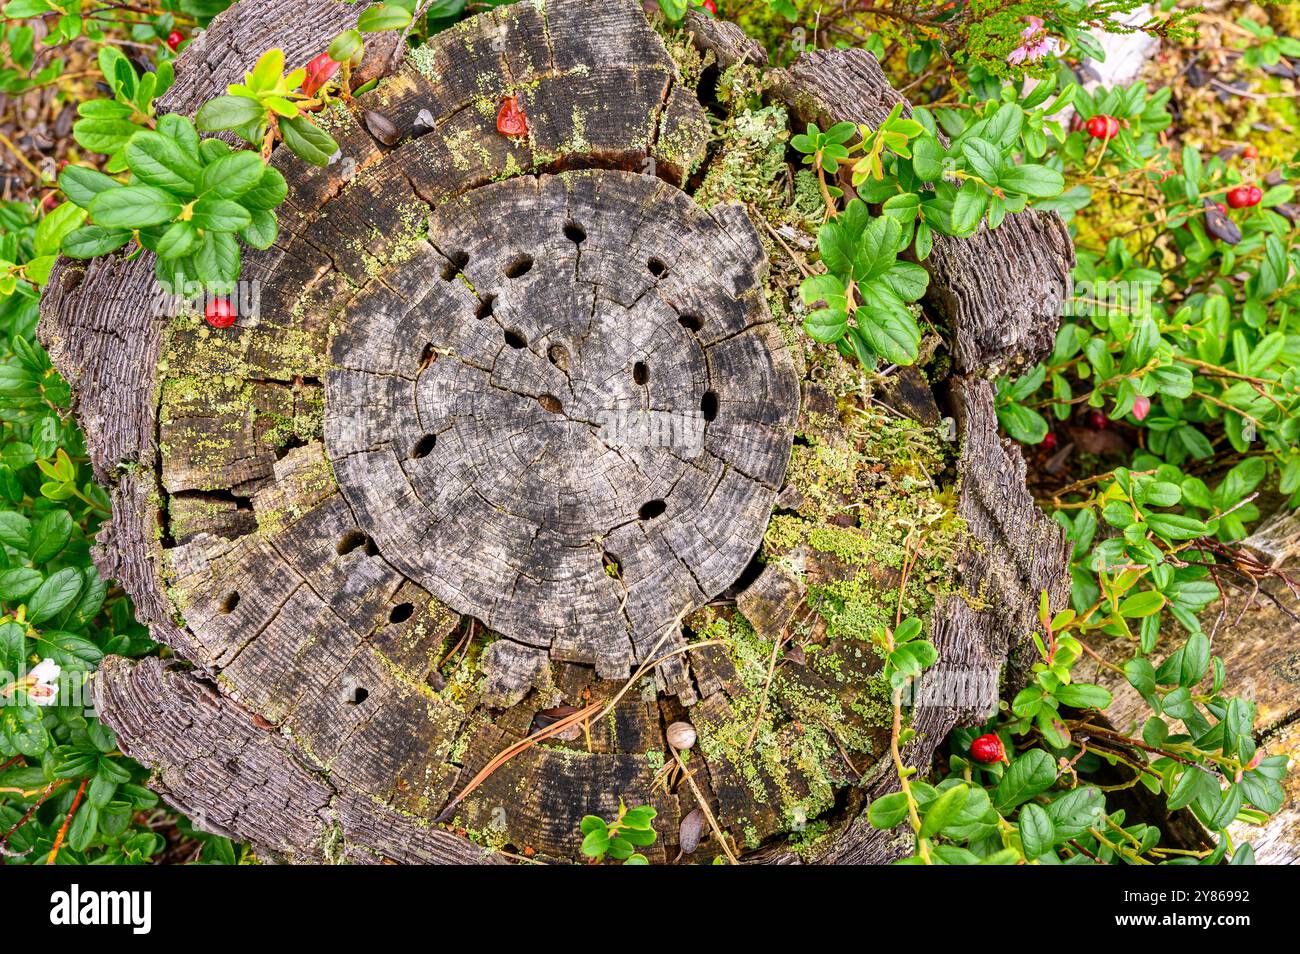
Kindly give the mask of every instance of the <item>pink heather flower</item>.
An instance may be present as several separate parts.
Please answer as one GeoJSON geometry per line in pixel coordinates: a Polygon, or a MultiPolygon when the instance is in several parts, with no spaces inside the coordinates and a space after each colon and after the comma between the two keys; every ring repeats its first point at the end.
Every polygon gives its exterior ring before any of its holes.
{"type": "Polygon", "coordinates": [[[1138,395],[1134,400],[1132,411],[1135,418],[1139,421],[1143,420],[1149,413],[1151,404],[1150,400],[1147,396],[1138,395]]]}
{"type": "Polygon", "coordinates": [[[1015,65],[1037,62],[1045,57],[1060,52],[1063,46],[1058,39],[1049,36],[1042,19],[1036,16],[1029,16],[1025,18],[1028,25],[1021,33],[1022,43],[1007,56],[1008,64],[1015,65]]]}

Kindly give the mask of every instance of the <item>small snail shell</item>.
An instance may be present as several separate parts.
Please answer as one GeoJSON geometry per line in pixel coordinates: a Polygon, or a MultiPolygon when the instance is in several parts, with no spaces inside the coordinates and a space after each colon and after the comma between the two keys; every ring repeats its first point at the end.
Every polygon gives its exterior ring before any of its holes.
{"type": "Polygon", "coordinates": [[[666,738],[668,743],[675,750],[688,750],[695,744],[697,737],[696,729],[689,723],[678,721],[671,724],[667,727],[666,738]]]}

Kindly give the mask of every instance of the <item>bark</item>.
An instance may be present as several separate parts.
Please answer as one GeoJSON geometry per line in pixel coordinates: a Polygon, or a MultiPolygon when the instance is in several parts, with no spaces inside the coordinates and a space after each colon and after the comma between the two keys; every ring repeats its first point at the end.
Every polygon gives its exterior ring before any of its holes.
{"type": "MultiPolygon", "coordinates": [[[[583,814],[615,815],[620,797],[658,809],[652,861],[672,861],[695,790],[657,784],[670,722],[733,723],[756,704],[726,653],[710,646],[683,651],[682,620],[727,590],[760,633],[779,635],[805,603],[800,578],[773,564],[744,586],[786,474],[800,404],[797,364],[767,308],[765,247],[742,206],[699,207],[684,190],[709,140],[704,111],[635,3],[554,0],[495,9],[438,36],[356,105],[326,117],[343,156],[323,171],[275,153],[290,186],[276,246],[245,257],[243,278],[260,284],[260,306],[225,332],[156,309],[150,261],[60,262],[43,305],[41,336],[74,389],[97,475],[112,486],[114,518],[97,543],[96,563],[132,595],[139,615],[178,660],[108,661],[95,681],[100,712],[172,804],[278,861],[499,861],[465,838],[572,859],[583,814]],[[462,801],[455,798],[501,750],[568,714],[562,703],[612,698],[637,664],[655,670],[584,736],[567,731],[505,763],[462,801]],[[517,95],[530,127],[526,138],[498,134],[495,113],[504,95],[517,95]]],[[[959,371],[943,390],[960,445],[957,509],[972,533],[954,573],[969,599],[945,598],[930,620],[943,674],[995,676],[1030,631],[1040,591],[1065,592],[1063,535],[1033,507],[1017,452],[998,438],[988,374],[1049,345],[1069,257],[1059,219],[1026,215],[972,241],[935,247],[929,305],[949,324],[959,371]]],[[[186,53],[166,107],[189,113],[276,44],[293,64],[315,55],[361,11],[357,5],[274,0],[231,8],[186,53]]],[[[747,767],[706,748],[693,778],[732,838],[768,842],[752,859],[787,862],[777,795],[806,793],[818,783],[808,766],[747,767]]],[[[869,55],[809,53],[768,83],[799,115],[881,119],[894,96],[869,55]]],[[[826,758],[846,797],[825,861],[883,861],[898,852],[897,838],[868,829],[859,809],[891,784],[887,760],[844,752],[826,758]]],[[[985,716],[989,700],[940,696],[918,708],[910,760],[923,766],[953,725],[985,716]]],[[[692,20],[692,30],[720,61],[762,57],[735,27],[692,20]]],[[[939,415],[922,377],[908,374],[891,393],[928,425],[939,415]]],[[[769,701],[788,734],[816,719],[779,687],[769,701]]],[[[814,675],[793,666],[782,680],[824,694],[814,675]]],[[[879,666],[867,654],[850,679],[864,686],[879,666]]],[[[693,857],[718,853],[711,839],[693,857]]]]}

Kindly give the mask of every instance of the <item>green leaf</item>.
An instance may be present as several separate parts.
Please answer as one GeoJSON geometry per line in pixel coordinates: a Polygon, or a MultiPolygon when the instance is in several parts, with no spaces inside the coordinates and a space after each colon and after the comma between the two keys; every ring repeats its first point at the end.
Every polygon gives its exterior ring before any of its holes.
{"type": "Polygon", "coordinates": [[[1057,700],[1063,704],[1077,708],[1089,708],[1103,710],[1109,706],[1112,698],[1110,692],[1100,686],[1083,683],[1072,683],[1060,687],[1054,694],[1057,700]]]}
{"type": "Polygon", "coordinates": [[[258,154],[247,150],[239,150],[222,157],[203,168],[199,183],[199,191],[206,197],[225,199],[237,198],[260,184],[267,168],[258,154]]]}
{"type": "Polygon", "coordinates": [[[1025,857],[1032,860],[1051,851],[1056,841],[1056,831],[1051,819],[1044,809],[1032,802],[1022,808],[1018,817],[1020,835],[1025,857]]]}
{"type": "Polygon", "coordinates": [[[228,199],[216,198],[206,195],[194,205],[191,224],[196,228],[211,232],[229,233],[238,231],[248,226],[251,222],[251,214],[241,205],[228,199]]]}
{"type": "Polygon", "coordinates": [[[1004,815],[1010,810],[1050,787],[1056,780],[1056,763],[1050,754],[1040,749],[1031,749],[1014,760],[993,792],[994,807],[1004,815]]]}
{"type": "Polygon", "coordinates": [[[952,215],[952,227],[957,236],[972,234],[978,227],[987,207],[988,195],[984,187],[972,180],[967,180],[958,191],[953,204],[952,215]]]}
{"type": "MultiPolygon", "coordinates": [[[[24,600],[41,585],[44,578],[40,572],[31,568],[15,568],[0,573],[0,599],[13,602],[24,600]]],[[[0,659],[0,668],[9,669],[2,658],[0,659]]]]}
{"type": "Polygon", "coordinates": [[[923,135],[912,144],[912,162],[913,170],[920,179],[925,182],[932,182],[938,180],[943,176],[944,170],[943,163],[944,149],[933,136],[923,135]]]}
{"type": "Polygon", "coordinates": [[[963,784],[958,784],[947,790],[927,807],[919,834],[921,838],[929,838],[937,834],[954,818],[959,814],[969,795],[970,788],[963,784]]]}
{"type": "Polygon", "coordinates": [[[264,119],[265,111],[258,100],[246,96],[224,95],[208,101],[198,111],[196,118],[198,129],[205,131],[217,131],[232,130],[264,119]]]}
{"type": "Polygon", "coordinates": [[[64,238],[62,249],[65,254],[72,258],[87,259],[107,254],[126,244],[132,237],[131,231],[123,229],[110,229],[95,225],[91,225],[76,229],[64,238]]]}
{"type": "Polygon", "coordinates": [[[287,184],[282,174],[275,168],[265,167],[256,185],[239,197],[240,203],[250,210],[270,210],[281,204],[287,195],[287,184]]]}
{"type": "Polygon", "coordinates": [[[207,232],[194,256],[199,279],[209,286],[237,281],[240,271],[240,254],[237,241],[232,234],[225,232],[207,232]]]}
{"type": "Polygon", "coordinates": [[[77,569],[67,568],[58,571],[45,580],[28,601],[29,619],[34,623],[39,623],[51,618],[69,606],[79,594],[83,584],[82,576],[77,569]]]}
{"type": "Polygon", "coordinates": [[[1034,164],[1023,164],[1008,166],[1001,174],[1000,185],[1007,190],[1038,198],[1046,198],[1058,195],[1064,190],[1064,179],[1061,173],[1046,166],[1034,164]]]}
{"type": "Polygon", "coordinates": [[[907,307],[891,289],[881,283],[875,283],[863,289],[861,306],[855,314],[857,321],[857,331],[873,353],[894,364],[911,365],[917,358],[920,340],[920,330],[907,307]]]}
{"type": "Polygon", "coordinates": [[[1056,838],[1060,841],[1067,841],[1080,836],[1090,828],[1100,823],[1105,815],[1105,799],[1100,790],[1091,786],[1085,786],[1068,791],[1051,802],[1046,809],[1056,831],[1056,838]]]}
{"type": "Polygon", "coordinates": [[[89,207],[90,203],[97,195],[105,190],[123,187],[120,182],[96,170],[74,165],[67,165],[58,176],[59,186],[71,202],[84,209],[89,207]]]}
{"type": "Polygon", "coordinates": [[[189,254],[196,248],[199,241],[199,237],[193,223],[185,221],[176,221],[163,234],[158,241],[156,251],[159,258],[166,259],[181,257],[189,254]]]}
{"type": "Polygon", "coordinates": [[[100,192],[90,203],[89,210],[95,224],[107,228],[141,229],[172,221],[180,212],[180,203],[173,195],[161,189],[151,186],[135,185],[100,192]]]}
{"type": "Polygon", "coordinates": [[[890,829],[901,823],[908,816],[908,806],[906,797],[901,791],[879,797],[873,800],[868,807],[868,819],[871,825],[878,829],[890,829]]]}
{"type": "Polygon", "coordinates": [[[173,140],[156,132],[144,131],[135,134],[127,145],[125,154],[128,165],[137,178],[146,185],[155,186],[179,195],[191,195],[202,171],[196,158],[190,155],[173,140]]]}
{"type": "Polygon", "coordinates": [[[279,127],[285,144],[295,155],[312,164],[322,167],[328,165],[330,159],[339,151],[339,147],[332,137],[305,117],[300,116],[295,118],[285,118],[280,122],[279,127]]]}
{"type": "Polygon", "coordinates": [[[1167,601],[1164,595],[1154,590],[1147,590],[1125,598],[1119,605],[1119,614],[1126,618],[1139,618],[1149,616],[1160,611],[1165,605],[1167,601]]]}
{"type": "Polygon", "coordinates": [[[363,39],[358,30],[352,29],[339,34],[330,44],[327,51],[331,59],[338,63],[346,63],[352,61],[359,53],[363,52],[364,44],[363,39]]]}
{"type": "Polygon", "coordinates": [[[68,544],[73,528],[72,514],[65,510],[54,510],[42,517],[34,526],[31,537],[31,562],[38,565],[46,562],[58,555],[68,544]]]}
{"type": "MultiPolygon", "coordinates": [[[[357,29],[363,33],[403,29],[411,22],[411,12],[391,3],[387,3],[371,7],[362,12],[357,22],[357,29]]],[[[680,13],[675,19],[681,19],[680,13]]]]}
{"type": "Polygon", "coordinates": [[[249,225],[240,230],[240,237],[251,247],[259,249],[267,249],[273,244],[278,234],[278,223],[274,212],[258,209],[251,211],[251,220],[249,225]]]}

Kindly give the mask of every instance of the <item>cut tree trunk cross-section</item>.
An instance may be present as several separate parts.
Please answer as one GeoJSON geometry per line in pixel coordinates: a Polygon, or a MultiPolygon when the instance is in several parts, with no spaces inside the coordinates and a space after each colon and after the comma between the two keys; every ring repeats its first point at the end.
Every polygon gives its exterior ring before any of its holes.
{"type": "MultiPolygon", "coordinates": [[[[887,861],[897,840],[866,825],[862,808],[892,785],[880,668],[868,631],[906,606],[927,619],[944,674],[1013,682],[1041,591],[1062,600],[1066,543],[1025,492],[1023,462],[998,436],[989,373],[1034,359],[1048,343],[1071,261],[1059,218],[1028,211],[966,245],[937,240],[926,307],[949,336],[954,373],[933,383],[913,368],[891,377],[897,410],[862,401],[863,376],[801,334],[790,245],[751,197],[715,187],[732,151],[753,140],[726,136],[721,90],[732,82],[755,90],[745,117],[787,127],[807,121],[879,123],[897,97],[866,52],[814,52],[777,71],[735,26],[692,13],[666,44],[632,0],[540,0],[495,8],[436,35],[370,92],[318,114],[342,150],[326,169],[309,168],[278,149],[272,160],[290,183],[275,247],[245,254],[242,279],[258,291],[234,328],[209,329],[198,314],[157,315],[149,256],[58,264],[43,303],[41,336],[75,392],[96,474],[112,487],[114,517],[96,543],[100,572],[121,582],[172,659],[106,659],[95,681],[96,701],[122,747],[154,772],[153,785],[201,827],[250,842],[267,860],[494,862],[511,855],[577,860],[583,815],[615,816],[621,801],[657,809],[650,861],[705,860],[729,851],[756,860],[887,861]],[[507,96],[525,113],[526,135],[501,135],[495,117],[507,96]],[[667,726],[690,722],[689,782],[674,757],[667,726]],[[699,833],[699,800],[718,824],[699,833]]],[[[236,4],[183,52],[165,109],[190,113],[277,45],[299,66],[355,21],[362,8],[315,0],[267,0],[236,4]]],[[[984,717],[988,698],[918,705],[907,760],[923,766],[952,727],[984,717]]],[[[376,49],[360,75],[384,74],[392,49],[376,49]]]]}

